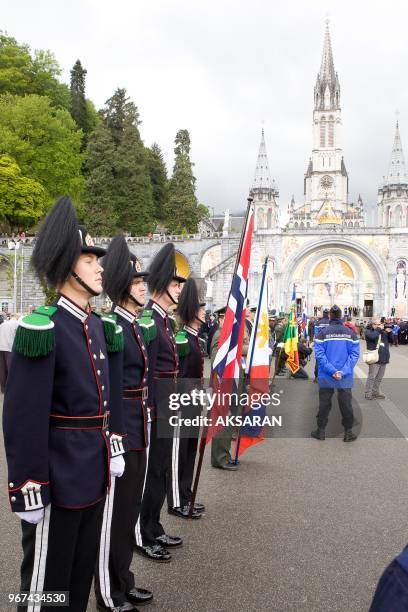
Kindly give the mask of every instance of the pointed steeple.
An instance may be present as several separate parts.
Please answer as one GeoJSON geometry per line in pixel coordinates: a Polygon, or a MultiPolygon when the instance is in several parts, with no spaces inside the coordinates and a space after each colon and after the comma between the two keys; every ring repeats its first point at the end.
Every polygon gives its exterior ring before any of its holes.
{"type": "Polygon", "coordinates": [[[322,57],[320,70],[317,77],[314,94],[315,98],[315,110],[333,110],[340,108],[340,87],[337,73],[335,72],[334,65],[333,56],[329,26],[329,22],[327,19],[324,41],[322,57]]]}
{"type": "Polygon", "coordinates": [[[408,184],[408,178],[406,170],[404,155],[401,140],[398,120],[396,124],[395,134],[390,163],[387,176],[385,178],[384,185],[403,184],[408,184]]]}
{"type": "Polygon", "coordinates": [[[264,129],[262,128],[261,140],[259,150],[256,167],[254,179],[253,181],[252,190],[261,189],[268,189],[277,190],[275,183],[272,178],[270,173],[265,141],[264,133],[264,129]]]}

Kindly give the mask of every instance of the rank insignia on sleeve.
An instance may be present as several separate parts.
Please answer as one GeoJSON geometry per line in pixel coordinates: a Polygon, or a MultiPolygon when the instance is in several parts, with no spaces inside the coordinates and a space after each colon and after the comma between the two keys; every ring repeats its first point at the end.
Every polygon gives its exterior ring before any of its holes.
{"type": "Polygon", "coordinates": [[[19,325],[16,332],[14,347],[15,351],[27,357],[42,357],[47,355],[55,348],[55,336],[54,323],[51,318],[57,310],[57,307],[47,306],[40,306],[31,314],[26,316],[19,320],[19,325]]]}
{"type": "Polygon", "coordinates": [[[180,330],[176,335],[175,339],[177,350],[178,356],[181,357],[185,357],[189,352],[189,345],[187,336],[187,332],[184,330],[180,330]]]}
{"type": "Polygon", "coordinates": [[[152,340],[156,339],[157,331],[156,324],[152,316],[154,311],[147,309],[142,312],[142,313],[137,322],[142,331],[144,340],[146,345],[148,346],[152,340]]]}

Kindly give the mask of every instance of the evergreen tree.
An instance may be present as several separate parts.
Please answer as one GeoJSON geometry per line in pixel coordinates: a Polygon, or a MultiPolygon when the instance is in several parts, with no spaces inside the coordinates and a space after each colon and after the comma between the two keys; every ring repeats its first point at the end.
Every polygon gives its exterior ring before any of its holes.
{"type": "Polygon", "coordinates": [[[84,194],[84,223],[91,233],[98,235],[114,234],[117,228],[117,216],[115,202],[116,191],[114,170],[115,158],[115,147],[110,130],[101,122],[90,136],[85,157],[85,168],[87,175],[84,194]]]}
{"type": "Polygon", "coordinates": [[[151,148],[146,148],[146,163],[149,174],[153,192],[153,201],[154,211],[153,213],[156,221],[163,221],[165,214],[165,206],[168,195],[168,188],[167,171],[161,150],[158,144],[154,143],[151,148]]]}
{"type": "Polygon", "coordinates": [[[115,173],[116,177],[115,188],[117,196],[118,225],[122,231],[129,232],[133,235],[144,235],[153,230],[155,225],[154,220],[152,190],[150,179],[145,163],[145,152],[137,126],[131,121],[124,123],[121,141],[116,151],[115,163],[115,173]]]}
{"type": "Polygon", "coordinates": [[[118,88],[115,92],[113,96],[106,101],[102,114],[107,126],[111,131],[114,141],[117,146],[121,143],[124,134],[125,126],[132,125],[137,128],[140,123],[138,109],[128,96],[126,90],[122,88],[118,88]]]}
{"type": "Polygon", "coordinates": [[[82,129],[85,135],[88,131],[87,108],[85,93],[85,76],[87,72],[82,66],[80,61],[78,59],[71,70],[70,92],[71,96],[71,106],[70,108],[71,114],[77,125],[78,129],[82,129]]]}
{"type": "Polygon", "coordinates": [[[188,130],[179,130],[176,136],[174,154],[175,152],[175,160],[173,174],[169,184],[169,194],[168,201],[165,207],[165,220],[166,226],[171,233],[193,233],[197,231],[199,221],[201,217],[200,211],[195,193],[195,184],[196,180],[193,174],[193,165],[190,159],[190,138],[188,130]]]}

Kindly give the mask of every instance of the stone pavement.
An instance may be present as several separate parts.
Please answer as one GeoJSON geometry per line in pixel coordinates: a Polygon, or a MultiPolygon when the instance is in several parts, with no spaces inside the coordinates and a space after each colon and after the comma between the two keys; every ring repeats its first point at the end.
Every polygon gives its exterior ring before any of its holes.
{"type": "MultiPolygon", "coordinates": [[[[170,534],[184,536],[184,547],[175,551],[171,564],[156,564],[135,555],[133,564],[138,586],[154,589],[155,600],[146,610],[180,612],[198,612],[263,611],[358,612],[367,610],[378,578],[384,567],[408,540],[408,413],[407,396],[408,346],[390,350],[392,358],[383,387],[388,400],[373,402],[365,401],[363,385],[366,366],[359,362],[354,397],[359,439],[353,444],[343,444],[337,407],[332,410],[329,432],[333,436],[320,443],[310,438],[310,431],[314,426],[317,401],[317,385],[310,381],[278,379],[277,386],[283,389],[282,411],[284,427],[271,438],[251,449],[244,455],[238,472],[228,473],[210,468],[207,449],[198,499],[207,505],[207,513],[200,521],[186,522],[163,513],[163,521],[170,534]]],[[[1,591],[17,589],[20,554],[19,525],[9,512],[5,494],[6,478],[4,458],[1,463],[0,537],[1,591]]],[[[91,599],[88,610],[96,610],[91,599]]],[[[307,368],[311,374],[313,364],[307,368]]]]}

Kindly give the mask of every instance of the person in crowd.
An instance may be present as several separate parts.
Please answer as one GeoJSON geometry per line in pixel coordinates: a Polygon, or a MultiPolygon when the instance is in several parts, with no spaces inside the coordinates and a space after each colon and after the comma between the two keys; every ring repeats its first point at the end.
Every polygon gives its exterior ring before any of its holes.
{"type": "MultiPolygon", "coordinates": [[[[315,322],[314,333],[314,337],[316,338],[321,330],[327,327],[330,323],[329,315],[329,311],[328,307],[323,309],[322,317],[315,322]]],[[[314,374],[314,382],[317,382],[318,376],[318,364],[316,359],[315,363],[314,374]]]]}
{"type": "Polygon", "coordinates": [[[397,321],[394,321],[394,322],[391,329],[393,346],[398,347],[399,345],[399,339],[400,327],[397,321]]]}
{"type": "Polygon", "coordinates": [[[316,337],[314,346],[316,359],[318,364],[319,408],[317,415],[317,429],[311,432],[312,437],[319,440],[325,440],[325,430],[332,405],[332,399],[335,388],[337,390],[339,405],[342,416],[342,422],[344,429],[344,442],[354,441],[357,437],[352,430],[354,418],[352,404],[353,371],[360,355],[359,340],[356,333],[342,323],[341,318],[341,309],[336,305],[332,305],[329,314],[330,320],[329,325],[323,328],[316,337]]]}
{"type": "Polygon", "coordinates": [[[4,393],[10,368],[13,344],[19,323],[20,315],[18,312],[16,315],[4,321],[0,327],[0,384],[1,392],[4,393]]]}
{"type": "MultiPolygon", "coordinates": [[[[76,612],[86,612],[97,555],[105,498],[111,479],[122,476],[124,470],[123,443],[124,430],[120,402],[115,394],[120,388],[123,339],[122,331],[112,320],[105,324],[90,309],[89,300],[102,292],[102,268],[98,260],[106,251],[95,245],[87,230],[78,224],[75,210],[70,200],[64,197],[57,202],[48,214],[39,232],[31,262],[38,276],[59,292],[54,306],[41,306],[32,314],[21,319],[14,342],[12,364],[5,394],[3,424],[8,471],[8,491],[11,508],[21,520],[23,556],[21,571],[21,592],[69,592],[69,609],[76,612]]],[[[32,608],[43,609],[41,604],[32,608]]]]}
{"type": "Polygon", "coordinates": [[[374,350],[378,347],[379,358],[377,363],[369,364],[369,370],[365,390],[365,398],[369,400],[376,399],[385,399],[385,397],[380,391],[380,385],[385,373],[386,366],[390,360],[390,355],[388,335],[389,329],[381,322],[379,318],[374,318],[371,324],[368,324],[365,333],[365,338],[367,345],[367,350],[374,350]]]}
{"type": "Polygon", "coordinates": [[[401,552],[385,569],[377,585],[370,607],[369,612],[406,612],[408,608],[408,545],[401,552]]]}
{"type": "Polygon", "coordinates": [[[358,335],[358,331],[357,327],[353,324],[352,319],[352,318],[349,314],[346,318],[345,316],[344,324],[345,326],[350,328],[351,329],[358,335]]]}
{"type": "Polygon", "coordinates": [[[150,591],[136,587],[134,575],[130,568],[133,556],[133,536],[140,511],[146,468],[148,437],[148,391],[147,378],[149,365],[143,331],[149,328],[149,336],[153,327],[151,317],[141,317],[140,326],[136,318],[143,309],[145,297],[145,280],[147,273],[143,272],[135,256],[130,252],[124,235],[117,235],[112,240],[102,263],[104,268],[103,287],[112,303],[111,313],[104,315],[116,321],[123,331],[124,342],[123,363],[119,393],[126,432],[124,448],[125,473],[119,480],[112,479],[111,488],[105,502],[105,510],[95,575],[95,592],[98,609],[119,612],[137,612],[136,605],[150,602],[154,596],[150,591]]]}

